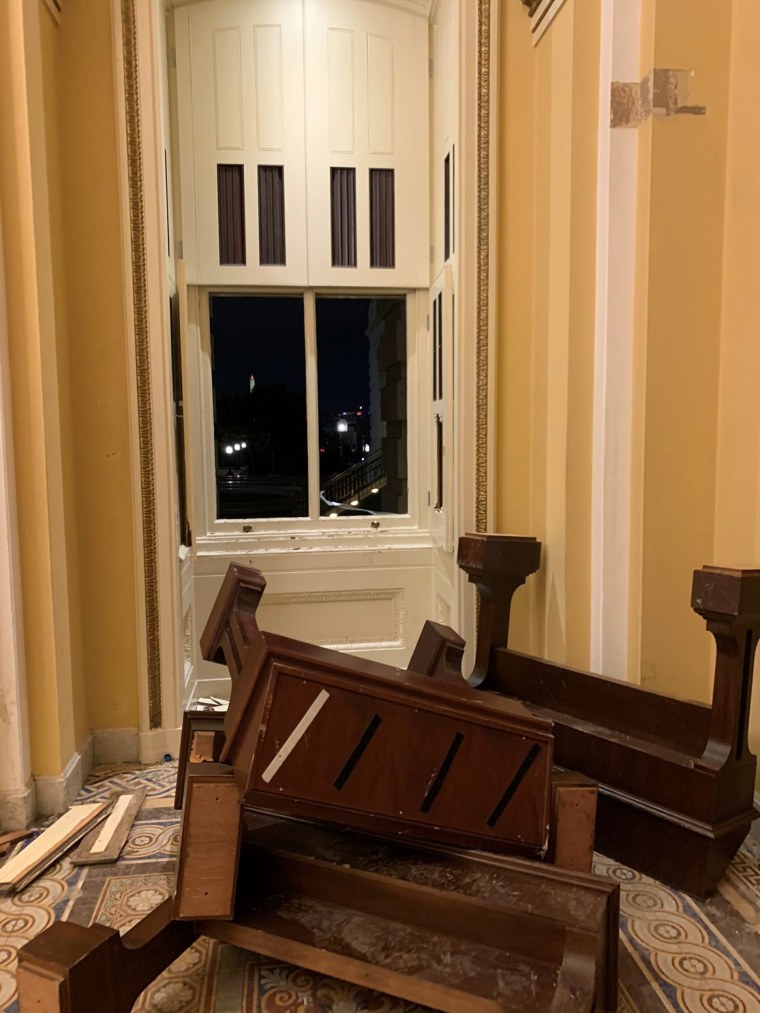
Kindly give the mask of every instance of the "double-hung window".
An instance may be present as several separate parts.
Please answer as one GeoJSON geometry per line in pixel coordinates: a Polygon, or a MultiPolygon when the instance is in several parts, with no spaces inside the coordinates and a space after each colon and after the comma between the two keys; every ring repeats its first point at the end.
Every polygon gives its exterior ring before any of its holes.
{"type": "Polygon", "coordinates": [[[304,528],[338,520],[337,527],[386,524],[393,518],[410,520],[407,337],[416,299],[402,294],[293,292],[253,293],[206,291],[200,314],[209,321],[206,337],[208,369],[207,442],[213,426],[213,487],[206,490],[209,519],[217,530],[255,530],[275,526],[304,528]]]}

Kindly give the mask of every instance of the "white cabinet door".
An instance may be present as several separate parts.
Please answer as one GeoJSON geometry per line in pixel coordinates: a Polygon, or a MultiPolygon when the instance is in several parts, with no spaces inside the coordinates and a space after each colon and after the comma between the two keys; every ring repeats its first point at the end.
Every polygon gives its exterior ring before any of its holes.
{"type": "Polygon", "coordinates": [[[217,0],[180,8],[175,12],[182,209],[183,252],[189,284],[264,285],[305,285],[306,279],[303,41],[301,4],[287,0],[217,0]],[[227,220],[232,215],[238,232],[227,249],[227,220]],[[279,235],[280,208],[284,209],[284,237],[279,235]]]}
{"type": "MultiPolygon", "coordinates": [[[[310,285],[423,288],[428,286],[430,270],[428,188],[428,26],[425,18],[381,4],[358,3],[353,0],[306,0],[304,7],[307,155],[307,194],[310,285]],[[390,214],[393,234],[393,266],[373,266],[373,226],[380,233],[382,215],[390,214]],[[353,266],[334,266],[336,238],[342,227],[353,237],[353,266]],[[336,221],[338,200],[343,201],[343,222],[336,221]],[[386,171],[382,179],[370,180],[373,170],[386,171]],[[376,184],[374,216],[371,197],[372,186],[376,184]]],[[[381,263],[388,263],[380,251],[381,263]]]]}

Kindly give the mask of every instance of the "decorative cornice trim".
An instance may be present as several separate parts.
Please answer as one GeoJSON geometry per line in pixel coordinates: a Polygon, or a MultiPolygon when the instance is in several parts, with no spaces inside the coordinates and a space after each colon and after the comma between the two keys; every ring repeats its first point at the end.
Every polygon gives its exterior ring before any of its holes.
{"type": "Polygon", "coordinates": [[[679,115],[706,115],[706,106],[688,104],[690,79],[693,72],[676,69],[654,68],[641,82],[612,82],[610,102],[610,127],[615,128],[637,127],[654,115],[669,118],[679,115]]]}
{"type": "Polygon", "coordinates": [[[143,169],[135,0],[121,0],[123,44],[126,138],[128,169],[129,217],[133,300],[139,453],[140,462],[142,526],[148,693],[148,713],[150,729],[160,728],[162,723],[160,637],[158,590],[158,565],[156,531],[156,503],[153,428],[153,416],[148,315],[148,290],[144,222],[143,169]]]}

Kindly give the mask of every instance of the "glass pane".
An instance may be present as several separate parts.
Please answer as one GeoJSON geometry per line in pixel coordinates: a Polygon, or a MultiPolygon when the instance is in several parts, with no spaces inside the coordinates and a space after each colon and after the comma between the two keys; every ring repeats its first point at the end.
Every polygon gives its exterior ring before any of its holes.
{"type": "Polygon", "coordinates": [[[317,298],[316,305],[318,376],[320,467],[320,506],[323,517],[407,512],[406,335],[406,307],[404,298],[317,298]]]}
{"type": "Polygon", "coordinates": [[[303,298],[215,295],[210,297],[216,458],[217,512],[219,518],[257,518],[308,516],[306,416],[306,390],[303,298]]]}

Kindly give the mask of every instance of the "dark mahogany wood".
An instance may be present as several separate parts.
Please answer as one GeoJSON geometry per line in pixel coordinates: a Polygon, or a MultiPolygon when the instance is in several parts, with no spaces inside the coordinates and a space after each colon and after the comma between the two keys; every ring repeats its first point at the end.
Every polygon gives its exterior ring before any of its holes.
{"type": "Polygon", "coordinates": [[[408,666],[409,671],[427,675],[436,679],[461,685],[462,679],[462,661],[466,642],[450,627],[428,620],[424,625],[408,666]]]}
{"type": "Polygon", "coordinates": [[[194,737],[197,732],[210,733],[214,736],[213,759],[218,761],[224,741],[224,712],[195,710],[186,710],[183,715],[179,755],[178,760],[178,774],[175,792],[174,809],[182,809],[185,787],[185,778],[187,766],[191,761],[194,737]]]}
{"type": "Polygon", "coordinates": [[[86,928],[71,922],[56,922],[19,950],[18,985],[20,1010],[31,1013],[129,1013],[136,999],[151,981],[194,942],[198,934],[191,924],[173,921],[173,898],[169,898],[121,937],[116,930],[96,924],[86,928]]]}
{"type": "MultiPolygon", "coordinates": [[[[617,1009],[618,886],[612,881],[511,858],[472,855],[443,848],[372,838],[246,811],[244,844],[234,921],[208,919],[191,924],[171,922],[171,899],[120,939],[115,931],[96,925],[86,929],[66,922],[53,925],[20,951],[20,1004],[22,1013],[76,1013],[81,1010],[125,1013],[148,983],[200,934],[450,1013],[496,1013],[520,1009],[521,1013],[574,1013],[617,1009]]],[[[191,793],[187,807],[197,804],[191,793]]]]}
{"type": "Polygon", "coordinates": [[[508,536],[510,541],[502,541],[492,536],[476,534],[460,539],[458,549],[458,564],[477,585],[480,593],[480,608],[478,620],[479,633],[476,649],[476,660],[469,684],[477,687],[486,679],[490,661],[490,652],[493,647],[506,646],[512,597],[530,574],[539,570],[541,543],[531,537],[508,536]],[[489,581],[478,580],[483,573],[488,573],[489,581]]]}
{"type": "Polygon", "coordinates": [[[535,856],[544,854],[548,837],[552,744],[551,723],[530,714],[521,704],[477,693],[461,679],[453,680],[452,655],[458,663],[463,645],[458,635],[434,623],[427,626],[413,657],[425,674],[398,669],[257,630],[255,614],[264,579],[254,571],[231,566],[201,642],[205,657],[218,659],[220,650],[230,666],[233,690],[225,720],[226,741],[219,758],[234,767],[244,806],[329,822],[377,833],[396,833],[463,846],[535,856]]]}
{"type": "Polygon", "coordinates": [[[613,679],[582,672],[507,649],[510,590],[535,569],[533,560],[525,560],[525,540],[496,535],[466,536],[460,540],[459,561],[486,601],[498,602],[503,610],[499,627],[493,614],[479,630],[478,661],[471,682],[482,689],[524,702],[535,714],[554,722],[555,762],[599,781],[596,849],[678,888],[704,897],[714,889],[754,819],[753,800],[756,762],[746,743],[754,655],[760,633],[760,571],[705,567],[694,573],[692,606],[705,620],[718,645],[712,705],[688,702],[613,679]],[[512,584],[505,583],[500,567],[506,566],[512,584]]]}

